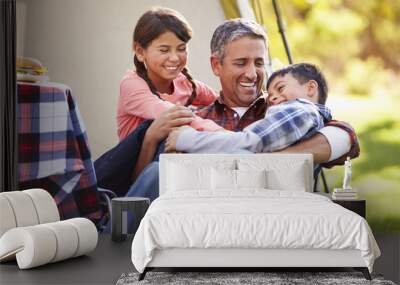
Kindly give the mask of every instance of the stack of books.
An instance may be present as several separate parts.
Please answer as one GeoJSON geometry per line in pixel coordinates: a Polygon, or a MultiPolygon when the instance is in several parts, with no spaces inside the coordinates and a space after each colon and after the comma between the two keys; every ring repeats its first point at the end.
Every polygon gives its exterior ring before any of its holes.
{"type": "Polygon", "coordinates": [[[337,200],[353,200],[357,199],[357,191],[354,189],[349,189],[335,188],[332,194],[332,199],[337,200]]]}

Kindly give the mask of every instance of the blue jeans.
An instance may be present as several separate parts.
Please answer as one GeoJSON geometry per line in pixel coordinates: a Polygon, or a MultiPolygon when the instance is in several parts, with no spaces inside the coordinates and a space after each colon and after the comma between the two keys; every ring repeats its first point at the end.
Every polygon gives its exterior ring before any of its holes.
{"type": "Polygon", "coordinates": [[[134,168],[139,155],[142,143],[146,132],[152,121],[149,120],[144,122],[133,132],[116,146],[105,153],[94,162],[94,166],[96,174],[98,187],[110,190],[114,192],[119,196],[125,196],[132,184],[131,179],[134,168]]]}
{"type": "MultiPolygon", "coordinates": [[[[149,198],[151,202],[159,196],[159,161],[154,161],[147,165],[138,177],[135,182],[130,188],[125,197],[144,197],[149,198]]],[[[134,225],[136,223],[134,215],[131,213],[127,213],[127,227],[128,233],[132,233],[134,225]]]]}
{"type": "Polygon", "coordinates": [[[149,198],[151,202],[159,196],[159,161],[154,161],[147,165],[138,177],[135,182],[130,188],[125,197],[144,197],[149,198]]]}
{"type": "MultiPolygon", "coordinates": [[[[146,167],[138,177],[132,186],[131,179],[141,148],[142,143],[146,132],[152,121],[148,120],[144,122],[126,138],[113,148],[108,151],[99,158],[94,163],[97,179],[98,186],[112,191],[120,197],[124,196],[129,197],[136,196],[149,198],[151,202],[158,197],[158,162],[159,156],[164,150],[164,142],[160,143],[152,162],[146,167]]],[[[133,219],[132,215],[128,214],[128,231],[133,219]]],[[[110,222],[107,226],[107,231],[110,231],[110,222]]]]}
{"type": "MultiPolygon", "coordinates": [[[[138,177],[125,196],[128,197],[144,197],[149,198],[151,202],[159,196],[159,161],[154,161],[147,165],[138,177]]],[[[132,233],[135,223],[135,217],[131,212],[127,212],[127,229],[128,233],[132,233]]],[[[105,232],[110,233],[111,231],[111,221],[108,222],[106,226],[105,232]]]]}

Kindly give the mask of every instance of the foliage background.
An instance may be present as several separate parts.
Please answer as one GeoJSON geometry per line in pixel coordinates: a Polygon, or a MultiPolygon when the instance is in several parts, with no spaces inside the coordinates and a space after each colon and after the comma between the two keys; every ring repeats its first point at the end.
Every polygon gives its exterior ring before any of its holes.
{"type": "MultiPolygon", "coordinates": [[[[400,0],[366,0],[362,1],[340,0],[293,0],[291,1],[278,1],[282,16],[285,23],[286,33],[294,62],[310,62],[319,65],[328,79],[330,90],[327,105],[331,108],[335,118],[349,122],[355,127],[361,144],[361,156],[353,161],[353,188],[357,188],[359,195],[367,200],[367,219],[374,231],[390,233],[400,232],[400,74],[400,0]]],[[[250,0],[258,20],[266,27],[270,41],[270,49],[274,69],[287,64],[287,58],[277,24],[271,0],[250,0]]],[[[331,191],[335,187],[341,187],[343,175],[343,166],[325,171],[331,191]]],[[[226,1],[220,1],[226,6],[226,1]]]]}

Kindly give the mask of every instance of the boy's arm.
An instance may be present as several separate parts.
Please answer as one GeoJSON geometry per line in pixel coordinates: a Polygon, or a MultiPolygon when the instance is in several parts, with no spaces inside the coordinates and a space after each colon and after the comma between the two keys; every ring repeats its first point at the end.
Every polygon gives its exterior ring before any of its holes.
{"type": "Polygon", "coordinates": [[[311,131],[315,131],[323,126],[323,121],[314,105],[302,103],[298,101],[271,107],[269,112],[264,119],[257,121],[244,129],[242,132],[233,133],[221,132],[209,133],[211,132],[199,132],[192,130],[185,130],[181,132],[176,140],[176,150],[194,153],[213,153],[262,152],[272,152],[286,147],[294,143],[308,135],[311,131]]]}
{"type": "Polygon", "coordinates": [[[200,132],[193,129],[194,128],[183,127],[171,132],[167,139],[165,151],[170,152],[176,151],[192,153],[237,153],[241,152],[243,153],[256,152],[257,145],[260,143],[259,137],[253,133],[249,132],[232,132],[228,131],[208,132],[200,132]]]}
{"type": "MultiPolygon", "coordinates": [[[[225,134],[220,132],[216,133],[199,132],[190,128],[185,129],[177,129],[171,132],[167,139],[165,151],[168,152],[182,151],[192,153],[201,152],[199,153],[237,152],[238,150],[237,146],[238,140],[230,133],[225,134]],[[235,146],[231,143],[236,141],[235,146]],[[179,143],[177,146],[178,138],[179,136],[179,143]],[[234,148],[234,151],[233,151],[229,148],[234,148]]],[[[310,138],[279,151],[279,153],[308,153],[313,154],[315,164],[318,164],[328,162],[331,156],[331,150],[329,142],[324,135],[317,133],[310,138]]],[[[249,149],[257,145],[257,141],[252,145],[250,144],[249,149]]],[[[253,148],[253,150],[249,152],[256,152],[253,148]]],[[[242,133],[233,133],[237,135],[242,133]]],[[[247,143],[251,141],[247,139],[247,143]]],[[[256,136],[255,140],[259,138],[256,136]]]]}

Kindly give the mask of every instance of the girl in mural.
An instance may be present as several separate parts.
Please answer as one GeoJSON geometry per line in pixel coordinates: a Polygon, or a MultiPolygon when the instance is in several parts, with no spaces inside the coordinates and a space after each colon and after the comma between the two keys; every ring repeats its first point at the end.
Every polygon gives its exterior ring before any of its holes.
{"type": "Polygon", "coordinates": [[[158,148],[158,143],[164,140],[172,129],[184,125],[189,125],[197,130],[215,131],[224,129],[212,121],[203,119],[194,115],[188,106],[202,107],[212,104],[218,96],[213,90],[203,83],[193,79],[186,67],[188,57],[187,44],[192,35],[192,31],[185,18],[176,11],[171,9],[158,7],[149,10],[142,15],[134,28],[132,48],[134,53],[134,62],[135,68],[127,71],[120,84],[120,92],[117,113],[118,134],[120,142],[117,146],[107,152],[94,162],[99,187],[110,189],[116,192],[118,196],[125,196],[134,179],[153,158],[158,148]],[[146,151],[141,151],[142,145],[146,145],[146,151]]]}
{"type": "MultiPolygon", "coordinates": [[[[177,104],[187,106],[207,106],[215,101],[217,94],[205,84],[193,79],[186,66],[188,56],[187,45],[192,35],[192,30],[182,15],[172,9],[164,8],[153,8],[142,15],[138,21],[133,34],[133,45],[135,70],[128,70],[121,82],[117,118],[119,139],[123,140],[146,119],[155,119],[163,112],[173,107],[177,104]]],[[[179,107],[175,110],[186,111],[187,116],[183,118],[181,125],[190,123],[194,128],[213,131],[222,128],[210,120],[204,120],[198,117],[192,118],[188,108],[179,107]]]]}

